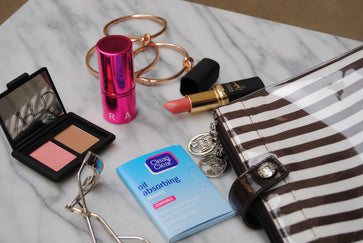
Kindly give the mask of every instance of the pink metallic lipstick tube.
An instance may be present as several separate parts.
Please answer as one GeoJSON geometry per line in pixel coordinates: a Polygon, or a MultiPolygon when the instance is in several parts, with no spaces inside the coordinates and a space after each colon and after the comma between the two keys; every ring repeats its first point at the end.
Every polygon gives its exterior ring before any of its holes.
{"type": "Polygon", "coordinates": [[[110,35],[99,40],[96,46],[98,59],[100,83],[103,107],[104,118],[111,123],[120,124],[132,121],[136,115],[136,100],[135,91],[134,68],[132,44],[131,40],[127,37],[119,35],[110,35]]]}

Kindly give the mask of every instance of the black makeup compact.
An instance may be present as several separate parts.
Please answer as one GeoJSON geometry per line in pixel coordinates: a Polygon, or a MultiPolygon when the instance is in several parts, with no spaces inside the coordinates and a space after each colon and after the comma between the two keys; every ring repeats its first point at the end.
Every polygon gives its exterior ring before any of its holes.
{"type": "Polygon", "coordinates": [[[111,143],[115,138],[113,134],[90,122],[71,112],[67,113],[56,90],[47,68],[43,67],[31,75],[25,73],[7,84],[7,90],[0,95],[0,122],[6,136],[13,150],[12,156],[51,180],[55,181],[59,181],[67,174],[80,166],[84,157],[88,151],[98,152],[107,145],[111,143]]]}

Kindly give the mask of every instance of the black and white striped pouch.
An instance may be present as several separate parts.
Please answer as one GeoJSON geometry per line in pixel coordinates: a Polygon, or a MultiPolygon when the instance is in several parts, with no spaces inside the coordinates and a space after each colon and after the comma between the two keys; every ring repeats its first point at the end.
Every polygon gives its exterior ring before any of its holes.
{"type": "Polygon", "coordinates": [[[250,227],[264,227],[272,242],[351,242],[363,240],[363,68],[363,46],[281,84],[256,92],[250,96],[216,110],[218,133],[224,149],[230,157],[232,165],[238,177],[230,189],[230,202],[250,227]]]}

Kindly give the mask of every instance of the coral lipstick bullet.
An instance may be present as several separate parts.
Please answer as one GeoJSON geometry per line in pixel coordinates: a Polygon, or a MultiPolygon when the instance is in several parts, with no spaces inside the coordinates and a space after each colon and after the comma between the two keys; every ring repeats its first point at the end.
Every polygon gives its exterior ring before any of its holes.
{"type": "Polygon", "coordinates": [[[171,113],[176,114],[182,113],[185,112],[190,112],[191,110],[191,103],[189,98],[187,97],[184,98],[171,101],[170,101],[164,104],[163,107],[170,111],[171,113]]]}

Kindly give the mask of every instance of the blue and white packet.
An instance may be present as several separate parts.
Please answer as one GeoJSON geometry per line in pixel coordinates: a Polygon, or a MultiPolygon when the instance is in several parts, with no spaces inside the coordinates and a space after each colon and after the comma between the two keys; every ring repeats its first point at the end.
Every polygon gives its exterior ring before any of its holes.
{"type": "Polygon", "coordinates": [[[229,203],[220,193],[194,162],[180,145],[175,145],[147,154],[126,163],[118,167],[116,171],[159,230],[170,243],[177,241],[234,216],[236,214],[229,203]]]}

